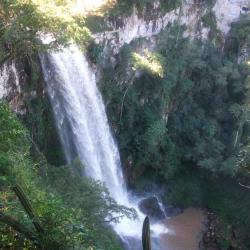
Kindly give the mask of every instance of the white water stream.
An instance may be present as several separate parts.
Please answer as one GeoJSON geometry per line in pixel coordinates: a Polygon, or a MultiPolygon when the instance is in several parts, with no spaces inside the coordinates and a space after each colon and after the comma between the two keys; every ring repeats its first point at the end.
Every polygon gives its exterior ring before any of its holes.
{"type": "MultiPolygon", "coordinates": [[[[44,55],[41,56],[41,60],[44,76],[47,86],[57,127],[59,131],[60,137],[68,163],[72,162],[77,156],[86,168],[85,171],[87,175],[97,180],[104,182],[112,197],[120,204],[129,207],[133,207],[138,211],[139,218],[134,221],[125,218],[114,228],[122,238],[132,237],[140,239],[144,215],[138,210],[137,206],[138,200],[128,195],[122,172],[119,153],[111,133],[101,95],[96,85],[95,75],[90,68],[86,59],[79,49],[73,46],[69,49],[65,49],[60,52],[44,55]]],[[[155,225],[155,230],[159,230],[159,225],[155,225]]],[[[134,249],[131,245],[128,249],[134,249]]]]}

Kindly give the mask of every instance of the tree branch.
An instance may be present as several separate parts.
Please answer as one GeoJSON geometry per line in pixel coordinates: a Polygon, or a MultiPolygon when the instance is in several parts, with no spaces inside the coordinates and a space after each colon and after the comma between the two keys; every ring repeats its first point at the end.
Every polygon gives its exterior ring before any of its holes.
{"type": "Polygon", "coordinates": [[[117,220],[118,219],[125,217],[122,215],[120,216],[113,217],[109,220],[104,220],[105,223],[109,223],[117,220]]]}
{"type": "Polygon", "coordinates": [[[250,189],[250,186],[242,184],[239,182],[239,185],[245,188],[250,189]]]}
{"type": "Polygon", "coordinates": [[[17,185],[12,188],[15,193],[17,196],[23,207],[30,218],[31,219],[34,226],[39,234],[44,233],[44,230],[38,218],[35,214],[30,202],[26,196],[24,192],[19,185],[17,185]]]}
{"type": "Polygon", "coordinates": [[[132,84],[134,80],[136,72],[135,71],[129,82],[124,94],[121,105],[120,112],[120,122],[121,122],[123,111],[124,104],[125,98],[129,89],[129,88],[132,84]]]}

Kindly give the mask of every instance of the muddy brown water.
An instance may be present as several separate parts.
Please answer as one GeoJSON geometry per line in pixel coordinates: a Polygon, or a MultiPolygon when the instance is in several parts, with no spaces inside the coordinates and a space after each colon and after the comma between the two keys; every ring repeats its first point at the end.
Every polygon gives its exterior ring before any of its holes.
{"type": "Polygon", "coordinates": [[[166,226],[167,229],[166,233],[162,234],[161,237],[162,250],[199,250],[199,243],[201,239],[202,235],[202,229],[203,231],[206,218],[204,212],[201,210],[193,208],[190,208],[185,210],[182,214],[178,215],[178,216],[167,219],[163,222],[166,226]]]}

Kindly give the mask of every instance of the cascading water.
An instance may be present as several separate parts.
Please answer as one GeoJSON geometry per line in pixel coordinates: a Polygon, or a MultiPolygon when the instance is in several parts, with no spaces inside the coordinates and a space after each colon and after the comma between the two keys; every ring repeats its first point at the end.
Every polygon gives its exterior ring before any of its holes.
{"type": "MultiPolygon", "coordinates": [[[[94,73],[90,70],[88,63],[84,56],[74,45],[69,49],[65,49],[61,52],[43,55],[41,55],[41,60],[44,76],[47,86],[57,126],[64,149],[66,158],[69,164],[77,156],[86,167],[86,174],[95,179],[104,182],[113,198],[120,204],[130,207],[134,207],[137,211],[140,218],[135,222],[125,218],[114,228],[122,238],[129,236],[139,238],[141,234],[143,216],[137,208],[135,198],[133,202],[129,201],[128,195],[123,178],[119,154],[117,147],[113,139],[108,123],[102,98],[96,85],[95,77],[94,73]]],[[[130,245],[129,249],[134,249],[130,245]]]]}
{"type": "Polygon", "coordinates": [[[127,202],[124,180],[120,168],[120,164],[119,153],[111,135],[108,124],[102,99],[96,85],[94,76],[88,67],[87,61],[77,48],[72,47],[71,50],[67,49],[62,52],[42,56],[42,62],[43,70],[49,93],[57,125],[64,148],[65,153],[68,163],[72,162],[75,157],[74,152],[72,152],[72,147],[76,151],[75,153],[86,167],[86,174],[105,183],[113,197],[120,202],[125,203],[127,202]]]}

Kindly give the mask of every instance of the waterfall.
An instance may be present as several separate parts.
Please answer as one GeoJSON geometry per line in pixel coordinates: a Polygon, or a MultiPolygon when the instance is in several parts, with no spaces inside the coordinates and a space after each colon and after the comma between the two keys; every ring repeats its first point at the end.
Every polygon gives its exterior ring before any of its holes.
{"type": "MultiPolygon", "coordinates": [[[[125,217],[118,225],[115,225],[115,229],[124,241],[129,237],[138,241],[141,235],[142,223],[144,216],[137,207],[138,201],[135,197],[129,197],[126,188],[122,172],[119,153],[111,133],[101,95],[96,85],[95,75],[91,70],[85,57],[77,47],[73,46],[60,52],[43,55],[40,56],[44,77],[47,84],[47,89],[50,99],[56,123],[64,150],[67,162],[71,163],[77,156],[85,167],[85,174],[97,180],[104,182],[112,197],[120,204],[129,207],[134,207],[139,215],[139,219],[133,221],[125,217]]],[[[133,242],[133,246],[128,242],[129,246],[128,249],[141,249],[133,242]]],[[[159,224],[156,228],[158,231],[159,224]]]]}
{"type": "Polygon", "coordinates": [[[104,182],[113,197],[119,202],[123,204],[127,204],[127,198],[125,185],[120,164],[119,153],[112,136],[109,127],[102,98],[96,85],[95,76],[89,68],[87,61],[80,51],[75,47],[71,47],[70,49],[66,49],[61,52],[41,56],[43,71],[49,94],[57,126],[63,146],[65,155],[68,163],[72,162],[76,155],[85,166],[86,174],[95,179],[104,182]]]}

